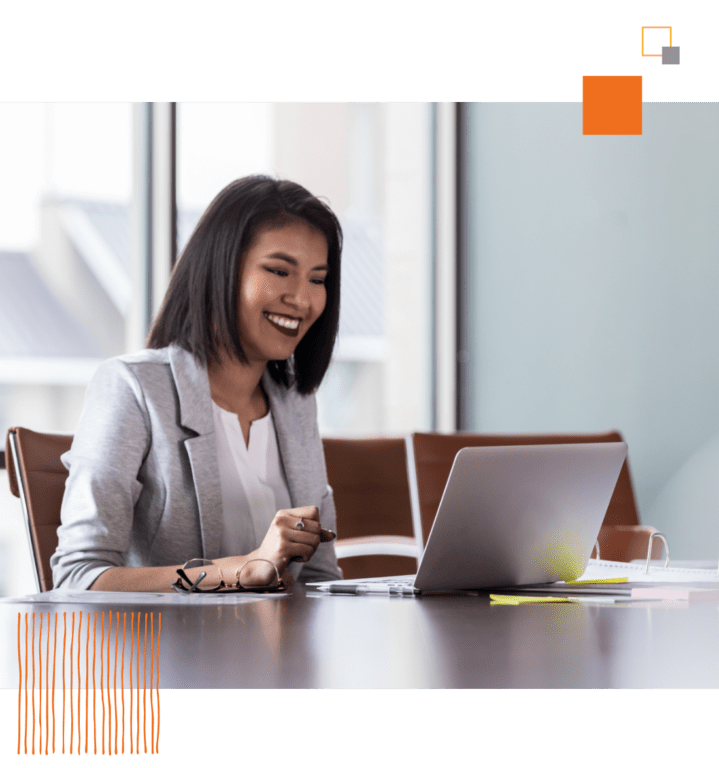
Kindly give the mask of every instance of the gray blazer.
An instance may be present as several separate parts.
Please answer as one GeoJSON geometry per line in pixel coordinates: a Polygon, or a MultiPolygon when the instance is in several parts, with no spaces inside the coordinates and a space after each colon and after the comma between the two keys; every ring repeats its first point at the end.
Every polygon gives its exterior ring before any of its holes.
{"type": "MultiPolygon", "coordinates": [[[[115,566],[155,566],[181,564],[193,557],[217,558],[221,534],[222,498],[209,384],[206,368],[198,364],[189,352],[174,346],[117,357],[102,364],[90,383],[72,449],[61,457],[69,472],[64,495],[58,547],[51,559],[55,589],[87,589],[105,569],[115,566]]],[[[331,489],[328,485],[321,440],[318,431],[315,399],[277,385],[266,372],[261,381],[270,402],[282,462],[293,506],[318,506],[322,527],[336,531],[336,513],[331,489]]],[[[332,543],[322,543],[307,564],[291,563],[289,571],[302,581],[342,578],[332,543]]]]}

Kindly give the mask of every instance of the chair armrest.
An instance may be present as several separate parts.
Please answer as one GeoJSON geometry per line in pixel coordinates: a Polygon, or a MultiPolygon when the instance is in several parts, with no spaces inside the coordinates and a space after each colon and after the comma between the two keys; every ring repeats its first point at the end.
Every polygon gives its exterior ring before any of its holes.
{"type": "Polygon", "coordinates": [[[337,559],[365,555],[391,555],[418,558],[420,553],[415,537],[403,536],[366,536],[342,539],[338,539],[334,544],[337,559]]]}

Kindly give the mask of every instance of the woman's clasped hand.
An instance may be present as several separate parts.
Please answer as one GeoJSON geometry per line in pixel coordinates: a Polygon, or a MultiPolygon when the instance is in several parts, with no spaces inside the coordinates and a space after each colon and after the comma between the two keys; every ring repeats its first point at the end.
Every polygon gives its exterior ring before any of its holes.
{"type": "Polygon", "coordinates": [[[322,528],[319,521],[319,509],[315,507],[300,507],[298,508],[280,510],[275,516],[262,543],[255,553],[256,558],[268,560],[274,563],[281,573],[285,570],[290,562],[308,562],[321,542],[334,540],[335,533],[322,528]]]}
{"type": "MultiPolygon", "coordinates": [[[[208,574],[202,583],[203,588],[218,586],[221,582],[228,586],[256,587],[271,583],[278,572],[286,583],[289,574],[286,569],[291,562],[308,562],[314,554],[319,544],[334,541],[336,534],[332,531],[322,528],[319,521],[319,507],[300,507],[281,510],[277,512],[259,548],[247,555],[221,558],[213,562],[218,568],[207,567],[203,570],[208,574]]],[[[189,576],[199,575],[203,568],[186,569],[189,576]]]]}

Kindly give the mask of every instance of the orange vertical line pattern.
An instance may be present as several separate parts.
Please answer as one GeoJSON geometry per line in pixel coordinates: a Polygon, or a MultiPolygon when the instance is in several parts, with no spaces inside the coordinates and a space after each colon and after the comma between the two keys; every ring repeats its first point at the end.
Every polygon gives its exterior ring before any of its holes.
{"type": "Polygon", "coordinates": [[[156,678],[157,700],[157,721],[156,744],[156,754],[159,754],[160,715],[159,677],[159,656],[161,632],[161,612],[158,612],[158,637],[156,649],[157,656],[156,663],[156,678]]]}
{"type": "Polygon", "coordinates": [[[62,712],[62,753],[65,754],[65,663],[66,635],[67,626],[66,617],[66,612],[63,612],[63,641],[62,664],[62,679],[63,689],[62,712]]]}
{"type": "Polygon", "coordinates": [[[129,667],[130,671],[130,753],[133,754],[133,716],[133,678],[132,674],[133,668],[133,656],[134,634],[134,612],[131,612],[131,638],[130,661],[129,667]]]}
{"type": "Polygon", "coordinates": [[[122,754],[124,754],[125,736],[125,716],[124,693],[124,664],[125,646],[126,624],[126,611],[123,614],[123,642],[122,651],[121,674],[121,693],[122,715],[122,731],[121,748],[122,754]]]}
{"type": "Polygon", "coordinates": [[[39,678],[38,691],[39,689],[39,739],[38,750],[39,754],[42,754],[42,740],[43,730],[42,707],[42,692],[43,670],[42,648],[43,626],[43,613],[40,611],[40,624],[39,631],[38,654],[39,678]]]}
{"type": "Polygon", "coordinates": [[[104,754],[104,736],[105,728],[104,724],[105,720],[104,689],[104,667],[103,660],[104,638],[104,610],[101,615],[101,638],[100,661],[100,667],[101,673],[100,686],[102,710],[101,735],[102,739],[102,754],[104,754]]]}
{"type": "Polygon", "coordinates": [[[143,650],[144,654],[143,685],[143,734],[144,752],[147,753],[146,724],[146,694],[147,660],[147,623],[148,615],[145,611],[144,632],[144,643],[143,650]]]}
{"type": "Polygon", "coordinates": [[[46,716],[45,720],[46,724],[46,732],[45,755],[49,754],[48,750],[49,734],[49,669],[50,671],[49,662],[49,653],[50,631],[50,613],[48,610],[47,619],[47,630],[46,653],[46,716]]]}
{"type": "Polygon", "coordinates": [[[37,751],[38,755],[42,755],[42,625],[43,615],[40,611],[40,636],[37,642],[38,679],[37,700],[38,715],[37,720],[37,751]]]}
{"type": "Polygon", "coordinates": [[[115,749],[115,754],[118,754],[117,746],[118,734],[118,719],[117,696],[116,684],[117,672],[117,658],[119,634],[119,612],[116,612],[115,637],[115,653],[114,658],[113,681],[114,710],[115,714],[115,737],[114,741],[115,749]]]}
{"type": "Polygon", "coordinates": [[[35,626],[35,613],[33,612],[31,644],[32,658],[32,683],[31,687],[32,699],[32,739],[31,751],[34,756],[35,750],[35,697],[34,693],[35,685],[35,661],[34,648],[35,626]]]}
{"type": "Polygon", "coordinates": [[[109,709],[108,714],[108,754],[113,755],[112,732],[112,724],[113,708],[111,702],[111,672],[112,668],[111,659],[111,647],[110,643],[113,612],[109,611],[107,659],[107,689],[108,705],[109,709]]]}
{"type": "Polygon", "coordinates": [[[19,675],[18,698],[18,744],[17,751],[18,755],[21,754],[22,714],[22,699],[23,677],[22,652],[21,649],[21,613],[18,611],[18,653],[19,675]]]}
{"type": "Polygon", "coordinates": [[[78,638],[77,662],[78,678],[78,689],[77,710],[78,732],[78,756],[81,752],[81,714],[80,710],[81,704],[81,636],[83,616],[83,612],[81,610],[79,615],[78,638]]]}
{"type": "Polygon", "coordinates": [[[107,645],[107,675],[106,679],[107,683],[107,695],[108,717],[108,754],[112,754],[112,708],[110,694],[110,644],[112,620],[112,611],[109,611],[108,620],[107,645]]]}
{"type": "Polygon", "coordinates": [[[28,666],[27,643],[28,630],[27,619],[27,611],[25,614],[25,730],[25,734],[23,738],[23,754],[27,754],[27,724],[28,720],[27,713],[28,706],[27,699],[27,670],[28,666]]]}
{"type": "Polygon", "coordinates": [[[24,754],[27,754],[27,736],[28,728],[27,724],[28,710],[27,680],[28,676],[28,636],[29,632],[28,623],[28,614],[26,611],[25,616],[25,670],[24,687],[25,691],[24,734],[24,754]]]}
{"type": "Polygon", "coordinates": [[[37,700],[38,715],[37,720],[37,751],[38,755],[42,755],[42,625],[43,615],[41,611],[40,616],[40,636],[37,642],[38,681],[37,700]]]}
{"type": "Polygon", "coordinates": [[[108,713],[108,755],[112,755],[112,723],[113,711],[111,693],[111,681],[112,677],[111,672],[112,667],[111,662],[111,638],[113,618],[113,612],[109,610],[108,617],[107,640],[106,665],[106,690],[108,713]]]}
{"type": "Polygon", "coordinates": [[[112,713],[111,690],[111,668],[110,657],[111,647],[112,611],[108,611],[108,619],[106,643],[106,694],[108,718],[107,719],[107,729],[108,743],[107,754],[112,755],[112,713]]]}
{"type": "Polygon", "coordinates": [[[107,728],[105,731],[105,755],[112,755],[112,694],[110,691],[110,671],[112,668],[110,665],[110,635],[112,631],[112,611],[108,611],[107,622],[107,674],[105,686],[105,700],[107,703],[107,728]]]}
{"type": "Polygon", "coordinates": [[[96,678],[96,635],[97,611],[94,612],[93,633],[93,730],[94,754],[97,754],[96,722],[96,684],[95,686],[96,678]]]}
{"type": "Polygon", "coordinates": [[[73,656],[74,640],[75,618],[75,614],[73,610],[72,616],[71,637],[69,661],[70,671],[70,718],[71,722],[70,739],[70,754],[73,754],[74,729],[73,689],[73,656]]]}
{"type": "Polygon", "coordinates": [[[89,702],[89,649],[90,627],[90,612],[88,612],[87,621],[87,628],[86,651],[85,657],[86,659],[86,678],[85,725],[85,752],[87,755],[88,749],[88,724],[89,702]]]}
{"type": "Polygon", "coordinates": [[[150,612],[150,619],[151,625],[150,638],[151,642],[150,647],[150,694],[151,716],[151,754],[154,754],[154,711],[152,690],[154,665],[154,647],[153,643],[154,631],[154,612],[150,612]]]}
{"type": "Polygon", "coordinates": [[[136,678],[138,694],[137,698],[136,717],[136,753],[139,754],[140,715],[139,674],[140,646],[140,631],[141,615],[138,610],[137,640],[136,647],[136,678]]]}
{"type": "Polygon", "coordinates": [[[55,752],[55,707],[54,703],[55,689],[56,656],[57,638],[57,628],[58,614],[55,612],[54,625],[53,656],[53,670],[52,693],[52,716],[53,726],[52,747],[53,755],[55,752]]]}
{"type": "Polygon", "coordinates": [[[42,648],[43,622],[43,613],[40,611],[40,623],[39,630],[38,653],[39,681],[38,685],[39,697],[39,735],[39,754],[42,754],[42,735],[43,731],[42,708],[42,687],[43,671],[42,648]]]}

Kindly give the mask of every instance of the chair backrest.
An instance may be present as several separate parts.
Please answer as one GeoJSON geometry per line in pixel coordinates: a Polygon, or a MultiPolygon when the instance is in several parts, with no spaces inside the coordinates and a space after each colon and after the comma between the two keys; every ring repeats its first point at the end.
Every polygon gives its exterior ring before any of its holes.
{"type": "MultiPolygon", "coordinates": [[[[658,532],[655,527],[640,525],[604,525],[598,536],[598,544],[600,548],[600,555],[602,559],[607,560],[629,562],[636,559],[642,560],[647,557],[649,544],[652,534],[658,532]]],[[[663,545],[661,540],[657,538],[652,543],[652,559],[657,559],[661,557],[663,552],[663,545]]]]}
{"type": "MultiPolygon", "coordinates": [[[[623,441],[623,436],[617,431],[601,433],[575,434],[548,434],[508,435],[465,433],[461,432],[449,434],[429,433],[413,433],[412,438],[413,464],[417,478],[412,480],[416,489],[415,502],[418,506],[421,523],[423,544],[425,545],[435,517],[456,453],[463,447],[609,442],[623,441]]],[[[627,460],[622,467],[618,481],[602,526],[639,525],[639,518],[627,460]]]]}
{"type": "Polygon", "coordinates": [[[60,511],[68,472],[60,460],[60,456],[70,448],[73,440],[72,435],[40,433],[21,427],[13,427],[8,432],[6,446],[6,461],[10,488],[13,494],[21,499],[31,553],[39,591],[47,591],[53,588],[50,559],[57,546],[58,540],[57,530],[61,523],[60,511]]]}
{"type": "MultiPolygon", "coordinates": [[[[337,513],[338,545],[345,540],[374,536],[414,536],[406,458],[405,440],[400,438],[351,439],[324,438],[323,443],[329,483],[333,489],[337,513]]],[[[364,555],[343,558],[341,564],[345,578],[362,578],[370,576],[396,575],[415,572],[417,562],[414,558],[391,555],[364,555]]]]}

